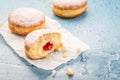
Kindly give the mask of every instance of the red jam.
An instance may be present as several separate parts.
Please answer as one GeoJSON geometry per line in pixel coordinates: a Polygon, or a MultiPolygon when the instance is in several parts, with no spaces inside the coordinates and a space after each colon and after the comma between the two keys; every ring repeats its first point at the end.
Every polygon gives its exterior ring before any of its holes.
{"type": "Polygon", "coordinates": [[[52,43],[48,42],[43,46],[43,50],[47,51],[52,49],[53,45],[52,43]]]}

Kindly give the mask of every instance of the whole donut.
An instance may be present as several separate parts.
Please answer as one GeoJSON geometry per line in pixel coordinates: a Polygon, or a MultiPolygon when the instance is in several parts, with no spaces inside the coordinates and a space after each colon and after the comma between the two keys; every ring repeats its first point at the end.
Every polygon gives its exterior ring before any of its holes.
{"type": "Polygon", "coordinates": [[[85,11],[87,7],[87,1],[85,0],[52,0],[53,5],[52,6],[52,10],[55,14],[56,15],[63,18],[72,18],[76,17],[80,15],[84,12],[85,12],[85,11]]]}
{"type": "Polygon", "coordinates": [[[45,15],[40,11],[36,9],[32,8],[19,8],[14,10],[9,14],[8,19],[8,25],[11,31],[18,34],[23,35],[25,35],[34,30],[41,29],[43,26],[44,28],[45,20],[45,15]]]}

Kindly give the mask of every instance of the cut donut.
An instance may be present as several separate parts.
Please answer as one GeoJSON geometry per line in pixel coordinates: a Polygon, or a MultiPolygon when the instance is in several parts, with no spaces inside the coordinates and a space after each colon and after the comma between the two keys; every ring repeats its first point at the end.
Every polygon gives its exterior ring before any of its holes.
{"type": "Polygon", "coordinates": [[[44,58],[48,56],[48,54],[59,49],[62,45],[61,38],[61,34],[56,32],[50,32],[49,30],[45,29],[41,30],[38,30],[34,31],[29,34],[28,35],[25,40],[25,52],[27,56],[31,59],[35,60],[36,59],[44,58]],[[36,40],[33,40],[32,44],[31,42],[29,41],[33,39],[31,38],[33,38],[36,37],[36,40]],[[39,35],[37,37],[32,35],[39,35]],[[42,34],[40,33],[43,32],[42,34]]]}

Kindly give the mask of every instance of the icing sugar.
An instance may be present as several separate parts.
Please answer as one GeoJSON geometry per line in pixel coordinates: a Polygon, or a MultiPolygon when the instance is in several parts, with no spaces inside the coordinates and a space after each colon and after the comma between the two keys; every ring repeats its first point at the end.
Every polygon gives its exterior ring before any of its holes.
{"type": "Polygon", "coordinates": [[[55,32],[62,33],[60,31],[62,30],[62,32],[65,31],[61,29],[57,30],[59,29],[39,29],[41,30],[36,30],[28,34],[25,39],[25,45],[27,45],[29,47],[31,47],[33,43],[34,45],[34,43],[38,38],[44,34],[55,32]]]}
{"type": "Polygon", "coordinates": [[[13,24],[25,27],[29,27],[37,25],[43,20],[44,20],[44,16],[45,18],[44,14],[36,9],[32,8],[19,8],[10,13],[9,17],[10,23],[14,23],[13,24]]]}
{"type": "Polygon", "coordinates": [[[60,7],[65,7],[74,6],[72,7],[78,6],[86,2],[86,0],[52,0],[53,4],[60,7]]]}

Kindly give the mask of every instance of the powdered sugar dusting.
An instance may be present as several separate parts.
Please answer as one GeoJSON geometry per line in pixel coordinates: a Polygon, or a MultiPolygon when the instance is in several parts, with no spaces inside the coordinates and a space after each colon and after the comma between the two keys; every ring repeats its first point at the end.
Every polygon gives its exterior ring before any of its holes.
{"type": "Polygon", "coordinates": [[[62,7],[66,7],[73,6],[74,7],[75,6],[79,6],[87,1],[85,0],[52,0],[53,4],[62,8],[62,7]]]}
{"type": "Polygon", "coordinates": [[[34,26],[40,24],[41,21],[44,20],[44,16],[45,17],[43,13],[36,9],[32,8],[19,8],[15,10],[9,14],[9,17],[10,23],[21,26],[25,27],[29,27],[34,26]]]}
{"type": "Polygon", "coordinates": [[[56,32],[61,34],[64,33],[65,30],[64,30],[61,28],[58,29],[60,30],[56,29],[44,29],[36,30],[27,35],[25,39],[25,45],[29,47],[30,48],[38,38],[44,34],[51,33],[52,33],[56,32]]]}
{"type": "Polygon", "coordinates": [[[52,30],[48,29],[42,29],[40,30],[36,30],[27,35],[25,39],[25,45],[29,47],[31,47],[31,46],[38,38],[44,34],[54,32],[52,30]]]}

